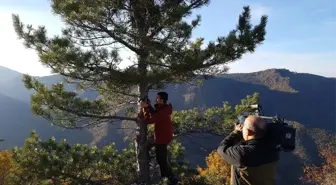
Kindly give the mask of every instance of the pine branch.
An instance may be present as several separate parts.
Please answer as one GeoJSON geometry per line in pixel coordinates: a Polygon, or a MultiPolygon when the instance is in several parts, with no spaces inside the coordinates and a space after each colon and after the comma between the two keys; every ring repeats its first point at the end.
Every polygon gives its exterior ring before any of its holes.
{"type": "MultiPolygon", "coordinates": [[[[35,79],[27,75],[24,78],[25,85],[29,89],[33,89],[37,92],[32,97],[32,111],[36,114],[44,117],[60,126],[67,128],[82,128],[90,126],[104,122],[110,122],[114,120],[123,120],[136,121],[138,118],[133,118],[121,116],[117,116],[116,113],[112,114],[111,113],[110,105],[105,103],[100,99],[92,101],[83,100],[78,97],[76,93],[72,92],[68,92],[64,90],[63,84],[54,84],[52,88],[50,89],[36,79],[35,79]],[[78,126],[79,123],[82,126],[78,126]]],[[[121,104],[112,107],[121,109],[122,108],[121,104]]],[[[127,105],[127,103],[123,105],[127,105]]]]}
{"type": "Polygon", "coordinates": [[[196,133],[207,133],[220,136],[228,133],[232,131],[237,120],[237,116],[241,115],[244,112],[248,112],[252,114],[254,111],[249,106],[253,104],[258,104],[259,100],[259,93],[254,93],[253,95],[249,95],[244,99],[241,100],[241,104],[236,105],[233,110],[228,102],[224,102],[222,107],[210,107],[203,109],[196,108],[175,112],[173,114],[172,118],[174,122],[174,133],[175,137],[179,137],[196,133]]]}
{"type": "Polygon", "coordinates": [[[13,159],[16,165],[20,166],[20,170],[16,170],[18,177],[26,180],[15,184],[26,184],[32,180],[32,184],[40,184],[44,181],[48,181],[52,180],[54,184],[65,183],[78,184],[116,184],[125,183],[127,184],[135,179],[135,170],[133,166],[134,160],[134,152],[130,149],[118,153],[113,144],[106,146],[99,150],[97,147],[89,147],[83,144],[68,145],[63,139],[58,144],[53,137],[46,141],[41,141],[37,134],[35,132],[31,132],[31,136],[26,140],[24,146],[21,148],[15,148],[13,151],[13,159]],[[126,175],[133,175],[131,178],[126,175]]]}
{"type": "MultiPolygon", "coordinates": [[[[187,5],[183,8],[181,8],[181,10],[178,14],[175,12],[167,12],[166,15],[165,19],[163,22],[163,23],[153,30],[149,36],[149,38],[153,38],[159,34],[163,29],[168,28],[168,29],[172,27],[169,26],[173,24],[171,23],[177,23],[184,17],[185,17],[191,13],[191,10],[193,10],[201,7],[206,5],[211,1],[207,0],[193,0],[195,1],[191,1],[189,5],[187,5]],[[168,16],[172,14],[175,16],[168,16]]],[[[166,6],[168,10],[173,10],[182,2],[180,1],[170,1],[166,6]]],[[[199,18],[197,22],[194,22],[194,25],[197,25],[199,18]]]]}

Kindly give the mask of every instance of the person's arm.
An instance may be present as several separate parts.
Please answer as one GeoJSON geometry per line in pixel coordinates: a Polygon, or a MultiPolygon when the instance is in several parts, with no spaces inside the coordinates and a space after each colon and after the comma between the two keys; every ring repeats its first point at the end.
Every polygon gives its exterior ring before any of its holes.
{"type": "Polygon", "coordinates": [[[156,121],[156,117],[157,117],[155,113],[154,114],[154,110],[152,106],[150,104],[148,107],[144,108],[143,113],[144,111],[144,116],[145,120],[147,120],[149,124],[155,123],[156,121]]]}
{"type": "Polygon", "coordinates": [[[240,142],[243,139],[241,131],[235,130],[227,136],[220,144],[217,150],[218,154],[228,163],[232,165],[237,165],[241,164],[241,158],[244,154],[243,149],[241,146],[237,145],[236,144],[240,142]]]}

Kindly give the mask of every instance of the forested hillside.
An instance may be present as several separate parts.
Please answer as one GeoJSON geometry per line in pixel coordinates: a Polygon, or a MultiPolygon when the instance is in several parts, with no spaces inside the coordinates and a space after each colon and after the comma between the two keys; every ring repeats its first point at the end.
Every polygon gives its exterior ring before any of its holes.
{"type": "Polygon", "coordinates": [[[181,85],[170,86],[167,90],[173,94],[173,103],[177,102],[176,109],[183,109],[195,107],[203,107],[220,106],[224,100],[232,104],[236,104],[248,94],[258,92],[261,98],[260,101],[264,108],[265,115],[279,115],[285,117],[289,120],[295,120],[307,126],[324,129],[335,132],[336,128],[335,124],[336,122],[336,81],[331,78],[308,74],[297,73],[282,69],[271,69],[252,73],[238,74],[228,74],[221,77],[216,77],[206,80],[203,85],[199,86],[181,85]],[[178,102],[184,102],[183,104],[178,102]]]}
{"type": "MultiPolygon", "coordinates": [[[[240,102],[240,97],[243,97],[252,92],[256,91],[260,93],[260,102],[263,104],[265,113],[271,115],[279,114],[283,116],[289,116],[286,119],[299,121],[300,123],[294,122],[298,130],[298,135],[297,139],[298,145],[296,152],[293,154],[284,153],[279,167],[278,174],[279,182],[300,184],[302,180],[298,179],[303,176],[303,167],[305,163],[319,164],[322,160],[319,155],[322,146],[334,137],[328,136],[328,132],[333,132],[334,121],[335,117],[332,112],[335,108],[333,102],[335,90],[335,82],[333,79],[307,74],[299,74],[283,70],[271,69],[269,70],[244,74],[229,74],[222,77],[215,77],[206,81],[201,85],[172,85],[164,89],[172,95],[170,101],[174,106],[174,110],[180,110],[197,107],[201,110],[214,106],[220,106],[223,101],[228,101],[232,104],[236,104],[240,102]],[[312,104],[315,96],[315,106],[311,106],[309,110],[302,108],[312,104]],[[288,107],[303,107],[295,111],[288,107]],[[322,121],[317,124],[313,122],[320,117],[322,121]],[[329,128],[329,131],[314,128],[329,128]],[[313,101],[302,101],[305,99],[310,99],[313,101]],[[315,112],[307,115],[307,111],[315,112]],[[318,98],[318,96],[323,97],[322,94],[325,94],[324,98],[318,98]],[[315,85],[314,89],[309,85],[315,85]],[[319,103],[326,106],[318,106],[319,103]],[[291,99],[287,99],[293,96],[295,96],[291,99]]],[[[105,124],[99,127],[93,128],[93,132],[89,132],[85,130],[66,130],[55,127],[51,127],[46,120],[31,115],[29,104],[27,99],[32,92],[28,92],[19,78],[20,75],[16,74],[16,79],[12,78],[12,84],[2,84],[5,88],[13,84],[21,89],[17,95],[13,94],[14,90],[6,93],[18,96],[21,92],[23,97],[16,97],[21,101],[2,95],[0,97],[1,105],[8,105],[0,107],[2,129],[0,130],[1,138],[6,138],[5,142],[2,142],[0,148],[10,148],[16,145],[22,146],[21,144],[29,135],[30,130],[36,130],[40,137],[44,139],[54,136],[59,139],[66,138],[68,143],[78,143],[97,144],[101,147],[107,145],[111,142],[116,142],[117,150],[128,146],[122,141],[125,136],[133,137],[135,125],[128,123],[123,125],[121,122],[115,125],[105,124]],[[14,114],[20,111],[20,117],[14,114]]],[[[190,167],[194,168],[198,165],[202,167],[206,166],[205,157],[214,149],[223,138],[225,133],[221,136],[204,133],[202,134],[192,134],[179,138],[179,140],[185,148],[184,156],[190,163],[190,167]]],[[[58,76],[52,76],[40,78],[50,87],[53,84],[58,82],[62,78],[58,76]]],[[[96,93],[91,92],[93,98],[96,93]]],[[[75,90],[74,86],[70,89],[75,90]]],[[[152,93],[151,97],[156,96],[152,93]]]]}
{"type": "MultiPolygon", "coordinates": [[[[214,77],[201,84],[170,85],[164,90],[171,94],[169,101],[173,104],[175,110],[182,110],[195,107],[204,108],[221,105],[223,101],[227,101],[231,104],[237,104],[248,94],[258,92],[261,96],[260,101],[264,108],[265,114],[272,116],[278,114],[289,120],[294,120],[306,126],[324,129],[335,133],[336,113],[335,97],[336,91],[336,83],[333,79],[309,74],[304,74],[296,73],[281,69],[271,69],[263,71],[243,74],[230,74],[219,77],[214,77]]],[[[8,83],[0,85],[0,91],[7,96],[2,95],[0,99],[2,105],[0,113],[0,120],[3,120],[1,132],[7,140],[0,148],[5,148],[17,145],[22,146],[24,138],[28,137],[29,131],[35,129],[42,138],[52,135],[59,139],[65,137],[71,144],[73,141],[90,144],[90,143],[102,146],[113,140],[117,143],[117,146],[124,147],[123,141],[123,137],[130,133],[135,134],[131,129],[119,129],[122,127],[119,121],[116,125],[106,124],[100,126],[89,131],[84,130],[78,131],[68,131],[60,132],[44,119],[32,116],[29,104],[30,100],[30,96],[35,91],[29,91],[25,88],[20,75],[16,73],[16,78],[12,79],[8,79],[8,83]],[[20,112],[22,116],[15,116],[15,112],[20,112]],[[84,141],[78,138],[85,138],[84,141]],[[11,85],[14,89],[10,90],[11,85]],[[74,140],[70,137],[77,138],[74,140]]],[[[55,83],[62,81],[62,77],[54,74],[53,76],[41,77],[41,80],[50,87],[55,83]]],[[[83,91],[80,96],[84,98],[95,99],[98,93],[94,91],[83,91]]],[[[67,90],[72,91],[76,89],[75,85],[70,85],[67,90]]],[[[155,98],[155,92],[150,93],[150,98],[155,98]]],[[[6,78],[2,73],[0,77],[6,78]]],[[[5,71],[6,67],[1,69],[5,71]]]]}
{"type": "Polygon", "coordinates": [[[29,136],[29,132],[33,130],[37,131],[42,139],[46,139],[52,136],[57,136],[57,139],[66,138],[68,142],[73,143],[89,143],[92,139],[92,134],[85,130],[65,130],[61,128],[54,126],[41,117],[35,116],[31,113],[30,105],[24,102],[22,102],[0,94],[0,138],[5,139],[0,145],[0,149],[9,149],[15,146],[22,146],[24,140],[29,136]]]}
{"type": "MultiPolygon", "coordinates": [[[[112,145],[107,145],[100,149],[78,144],[72,146],[52,140],[39,142],[37,134],[32,134],[23,148],[13,150],[13,157],[15,160],[12,167],[16,172],[7,176],[8,181],[13,181],[19,183],[21,179],[30,176],[35,176],[29,181],[37,183],[47,183],[57,182],[66,184],[71,182],[109,184],[113,182],[120,184],[128,184],[136,180],[135,169],[135,156],[133,146],[128,150],[125,150],[121,153],[116,153],[117,148],[112,145]],[[131,179],[121,174],[134,174],[131,179]],[[83,169],[87,172],[75,178],[83,169]],[[33,168],[37,170],[29,172],[23,169],[31,169],[33,168]],[[24,160],[28,155],[31,161],[24,160]],[[119,175],[110,177],[110,173],[119,175]],[[29,150],[32,148],[37,148],[37,150],[29,150]],[[50,171],[45,174],[45,170],[50,171]]],[[[184,176],[180,176],[180,184],[218,184],[228,181],[229,175],[218,174],[218,170],[214,169],[214,165],[223,170],[229,172],[229,167],[225,167],[225,163],[218,160],[215,154],[210,152],[215,150],[221,140],[230,132],[235,121],[235,117],[243,111],[251,111],[248,107],[249,104],[257,103],[259,98],[257,93],[252,96],[249,96],[237,106],[230,106],[227,102],[220,107],[214,107],[202,110],[196,108],[174,112],[173,117],[175,128],[176,139],[171,145],[170,151],[172,163],[177,174],[184,173],[184,176]]],[[[282,153],[277,172],[277,182],[280,184],[300,184],[307,179],[313,179],[305,176],[304,167],[308,168],[307,164],[315,164],[318,166],[326,161],[318,155],[329,147],[328,155],[335,154],[335,148],[336,134],[320,129],[313,129],[296,122],[288,122],[297,129],[297,149],[292,153],[282,153]]],[[[319,172],[314,168],[309,168],[307,176],[319,172]]],[[[156,179],[157,173],[153,168],[152,181],[156,179]]],[[[331,181],[334,176],[330,177],[325,176],[326,181],[331,181]]],[[[322,178],[327,174],[320,174],[322,178]]],[[[4,164],[6,159],[2,159],[4,164]]],[[[333,168],[328,167],[329,171],[333,168]]],[[[326,160],[332,160],[330,157],[326,160]]]]}

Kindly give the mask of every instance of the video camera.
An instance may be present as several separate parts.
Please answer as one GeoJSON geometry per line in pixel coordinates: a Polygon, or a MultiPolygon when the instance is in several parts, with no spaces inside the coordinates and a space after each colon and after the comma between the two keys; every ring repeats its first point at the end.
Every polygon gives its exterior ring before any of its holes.
{"type": "MultiPolygon", "coordinates": [[[[155,111],[155,109],[151,106],[151,102],[149,98],[148,99],[148,94],[140,98],[138,102],[141,103],[141,102],[145,103],[149,105],[149,109],[150,113],[156,112],[155,111]]],[[[156,109],[156,104],[154,106],[156,109]]]]}
{"type": "Polygon", "coordinates": [[[150,104],[150,98],[149,100],[148,95],[146,95],[144,96],[139,99],[139,103],[142,102],[149,104],[150,104]]]}
{"type": "MultiPolygon", "coordinates": [[[[258,104],[254,104],[256,105],[250,105],[250,108],[254,109],[255,113],[255,115],[264,119],[267,125],[267,131],[266,136],[265,136],[272,145],[274,144],[275,148],[280,151],[289,152],[291,152],[295,150],[295,146],[296,130],[294,127],[285,122],[284,118],[281,118],[277,116],[269,117],[263,115],[262,106],[258,104]]],[[[243,117],[247,118],[247,115],[243,115],[243,117]]]]}

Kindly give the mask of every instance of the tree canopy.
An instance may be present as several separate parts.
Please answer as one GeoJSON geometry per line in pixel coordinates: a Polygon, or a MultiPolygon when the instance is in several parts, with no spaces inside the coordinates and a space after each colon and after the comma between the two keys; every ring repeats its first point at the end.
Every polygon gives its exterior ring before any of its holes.
{"type": "Polygon", "coordinates": [[[116,112],[120,109],[120,105],[124,105],[147,92],[152,88],[157,88],[168,83],[179,83],[189,81],[200,75],[211,75],[224,72],[228,69],[226,64],[241,58],[243,54],[254,51],[256,47],[264,41],[267,16],[262,16],[259,24],[254,26],[251,23],[250,7],[246,6],[239,17],[237,26],[225,36],[219,36],[216,41],[212,41],[205,45],[204,38],[192,38],[192,31],[200,25],[201,16],[197,15],[195,19],[190,20],[193,10],[209,5],[210,0],[184,0],[178,1],[152,0],[140,1],[118,0],[113,1],[105,0],[76,0],[72,1],[62,0],[51,0],[52,11],[62,19],[65,25],[61,35],[48,37],[46,28],[42,25],[35,28],[31,25],[25,25],[20,20],[19,15],[13,15],[13,22],[16,33],[23,40],[26,47],[34,49],[38,53],[41,63],[50,68],[55,73],[65,76],[68,83],[75,83],[82,89],[86,90],[90,89],[99,91],[100,99],[91,101],[79,99],[76,92],[66,92],[62,84],[55,85],[50,89],[35,79],[26,75],[24,79],[27,88],[36,90],[37,93],[32,96],[32,108],[35,113],[44,117],[63,127],[70,128],[90,125],[117,119],[135,120],[134,119],[117,116],[116,112]],[[129,52],[135,58],[128,60],[119,54],[123,49],[129,52]]]}

